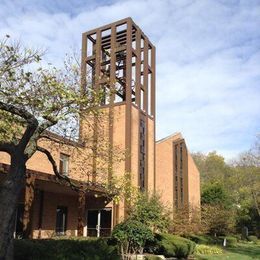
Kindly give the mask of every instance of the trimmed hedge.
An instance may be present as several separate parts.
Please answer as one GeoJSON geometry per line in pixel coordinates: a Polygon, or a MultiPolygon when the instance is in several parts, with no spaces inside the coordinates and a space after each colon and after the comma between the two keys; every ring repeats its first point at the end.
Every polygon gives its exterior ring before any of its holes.
{"type": "Polygon", "coordinates": [[[197,244],[214,244],[216,243],[216,239],[215,239],[212,237],[205,235],[191,235],[186,238],[189,239],[197,244]]]}
{"type": "Polygon", "coordinates": [[[233,246],[237,244],[238,240],[236,237],[232,236],[225,236],[213,237],[205,235],[191,235],[188,237],[187,238],[193,241],[197,244],[212,245],[212,244],[219,245],[223,245],[223,242],[226,237],[226,242],[227,246],[233,246]]]}
{"type": "Polygon", "coordinates": [[[35,259],[40,260],[52,259],[51,260],[112,260],[120,259],[117,253],[116,247],[107,244],[107,239],[59,239],[57,240],[53,239],[31,240],[23,239],[14,241],[14,260],[33,260],[35,259]]]}
{"type": "Polygon", "coordinates": [[[248,241],[250,241],[256,243],[258,240],[257,236],[256,236],[251,235],[247,237],[248,241]]]}
{"type": "Polygon", "coordinates": [[[192,254],[194,254],[193,253],[195,249],[195,243],[185,238],[169,234],[156,234],[153,243],[150,243],[146,245],[146,250],[150,252],[151,253],[163,255],[167,257],[185,258],[192,254]]]}

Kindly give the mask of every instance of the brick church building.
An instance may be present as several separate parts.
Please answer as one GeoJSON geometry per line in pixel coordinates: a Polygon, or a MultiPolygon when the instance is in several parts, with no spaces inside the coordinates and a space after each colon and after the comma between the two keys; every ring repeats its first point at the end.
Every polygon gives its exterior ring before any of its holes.
{"type": "MultiPolygon", "coordinates": [[[[98,109],[102,110],[102,115],[105,120],[100,121],[95,118],[80,118],[79,142],[67,140],[56,134],[48,133],[49,138],[40,141],[40,145],[50,150],[61,173],[67,176],[75,183],[82,181],[90,184],[88,193],[76,192],[67,185],[59,183],[53,172],[52,166],[45,155],[38,152],[28,161],[26,184],[20,199],[17,211],[15,237],[25,235],[34,238],[48,238],[56,235],[81,236],[108,236],[115,225],[125,218],[126,212],[125,204],[123,200],[117,204],[107,199],[103,186],[98,184],[100,180],[109,180],[112,174],[119,176],[130,172],[132,185],[139,187],[141,191],[158,191],[162,197],[162,201],[173,209],[187,205],[191,207],[200,207],[200,182],[199,173],[189,152],[183,137],[178,133],[155,142],[156,105],[155,86],[156,63],[155,58],[155,48],[148,38],[130,17],[89,31],[82,34],[82,57],[81,72],[83,92],[89,85],[102,88],[106,94],[98,109]],[[103,141],[99,128],[106,137],[108,146],[104,145],[101,150],[115,148],[125,152],[124,159],[113,162],[108,153],[107,161],[103,162],[99,157],[98,146],[103,141]],[[93,136],[100,141],[94,150],[80,140],[93,136]],[[115,89],[111,95],[111,88],[115,89]]],[[[6,153],[0,152],[0,182],[4,180],[9,165],[10,159],[6,153]]]]}

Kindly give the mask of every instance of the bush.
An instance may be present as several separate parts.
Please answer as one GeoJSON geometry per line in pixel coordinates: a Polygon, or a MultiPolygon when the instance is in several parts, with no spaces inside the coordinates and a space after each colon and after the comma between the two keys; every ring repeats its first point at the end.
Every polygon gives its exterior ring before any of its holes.
{"type": "Polygon", "coordinates": [[[74,260],[81,259],[88,260],[119,259],[116,248],[117,247],[108,245],[106,239],[98,239],[62,239],[52,240],[48,239],[40,240],[26,240],[28,239],[16,240],[14,242],[14,259],[19,260],[35,260],[33,259],[42,260],[50,259],[55,260],[74,260]]]}
{"type": "Polygon", "coordinates": [[[219,244],[223,245],[224,240],[226,237],[226,245],[229,246],[233,246],[237,244],[237,238],[232,236],[220,236],[219,238],[218,236],[219,244]]]}
{"type": "Polygon", "coordinates": [[[168,229],[170,221],[169,214],[170,216],[171,212],[165,208],[163,204],[159,195],[154,193],[151,194],[147,193],[142,193],[142,192],[138,194],[137,199],[132,205],[129,209],[128,213],[130,218],[134,220],[139,221],[146,225],[147,226],[152,230],[156,230],[160,232],[164,232],[168,229]]]}
{"type": "Polygon", "coordinates": [[[147,251],[157,254],[162,254],[166,256],[167,257],[172,257],[174,256],[180,258],[185,258],[192,254],[193,254],[195,247],[195,243],[185,238],[168,234],[155,234],[155,239],[153,243],[147,244],[147,251]]]}
{"type": "Polygon", "coordinates": [[[248,236],[247,240],[248,238],[248,242],[249,241],[256,243],[257,243],[258,238],[255,236],[252,235],[248,236]]]}
{"type": "Polygon", "coordinates": [[[215,246],[201,245],[196,245],[195,252],[197,254],[209,255],[214,254],[222,254],[223,252],[223,250],[222,249],[215,246]]]}
{"type": "Polygon", "coordinates": [[[145,225],[139,221],[129,219],[117,225],[116,225],[112,233],[112,239],[116,241],[120,251],[123,259],[125,254],[142,253],[146,241],[153,240],[153,234],[151,230],[145,225]]]}
{"type": "Polygon", "coordinates": [[[191,235],[186,238],[189,239],[197,244],[213,244],[215,243],[215,239],[209,236],[205,235],[191,235]]]}
{"type": "Polygon", "coordinates": [[[236,237],[232,236],[227,236],[226,238],[227,246],[232,246],[236,245],[238,241],[236,237]]]}

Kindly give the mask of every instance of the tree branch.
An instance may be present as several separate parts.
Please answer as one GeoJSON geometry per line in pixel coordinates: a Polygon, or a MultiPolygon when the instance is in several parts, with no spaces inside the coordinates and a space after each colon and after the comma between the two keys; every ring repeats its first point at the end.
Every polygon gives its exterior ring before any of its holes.
{"type": "Polygon", "coordinates": [[[37,146],[37,150],[45,154],[52,165],[53,171],[55,175],[59,180],[64,181],[74,190],[77,191],[81,190],[81,188],[80,186],[73,183],[70,179],[70,178],[64,175],[60,174],[60,171],[59,173],[57,165],[53,157],[50,152],[46,149],[42,147],[37,146]]]}
{"type": "Polygon", "coordinates": [[[26,149],[26,153],[29,159],[32,156],[37,149],[37,140],[39,140],[41,134],[48,128],[57,123],[55,120],[52,120],[50,121],[47,120],[44,122],[39,126],[34,130],[33,135],[30,136],[30,142],[26,149]]]}
{"type": "Polygon", "coordinates": [[[113,196],[113,194],[107,193],[105,187],[96,183],[90,182],[89,181],[84,183],[85,182],[78,181],[79,183],[78,185],[72,182],[70,178],[67,176],[63,175],[59,172],[58,167],[53,157],[49,151],[43,147],[37,146],[36,149],[37,151],[41,152],[46,155],[48,159],[52,165],[52,168],[55,175],[58,179],[71,187],[72,189],[73,190],[78,192],[81,191],[85,192],[94,188],[96,188],[101,192],[108,198],[111,199],[113,196]]]}
{"type": "Polygon", "coordinates": [[[32,137],[38,126],[38,120],[35,118],[36,117],[26,110],[22,108],[19,108],[11,104],[7,104],[1,101],[0,102],[0,109],[8,112],[14,115],[16,115],[24,119],[25,119],[28,124],[26,129],[19,143],[19,147],[23,150],[25,149],[31,137],[32,137]]]}
{"type": "Polygon", "coordinates": [[[15,148],[15,145],[11,143],[1,143],[0,141],[0,151],[6,152],[11,155],[13,152],[15,148]]]}
{"type": "Polygon", "coordinates": [[[35,132],[38,126],[38,122],[36,119],[37,123],[29,124],[28,125],[23,135],[19,144],[19,145],[23,151],[25,149],[31,138],[35,132]]]}
{"type": "Polygon", "coordinates": [[[1,101],[0,102],[0,109],[11,113],[21,117],[26,120],[27,123],[30,124],[38,124],[38,122],[36,118],[30,113],[26,110],[22,108],[19,108],[11,104],[7,104],[1,101]]]}

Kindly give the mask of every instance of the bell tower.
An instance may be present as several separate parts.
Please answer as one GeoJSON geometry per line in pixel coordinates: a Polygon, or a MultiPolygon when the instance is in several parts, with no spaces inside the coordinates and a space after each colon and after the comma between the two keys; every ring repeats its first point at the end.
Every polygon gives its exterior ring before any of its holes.
{"type": "Polygon", "coordinates": [[[84,33],[82,37],[82,83],[83,91],[90,86],[97,88],[102,89],[104,94],[100,105],[100,109],[107,110],[110,117],[108,129],[109,141],[112,145],[120,145],[126,152],[125,160],[121,166],[113,170],[117,174],[130,173],[133,185],[139,186],[142,191],[147,190],[154,190],[155,174],[155,48],[148,38],[130,17],[92,30],[84,33]]]}

